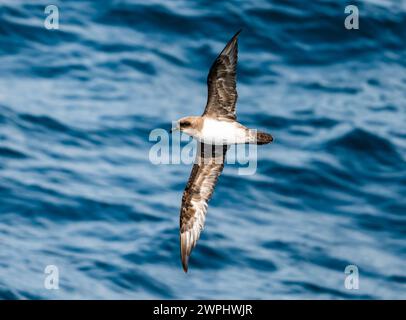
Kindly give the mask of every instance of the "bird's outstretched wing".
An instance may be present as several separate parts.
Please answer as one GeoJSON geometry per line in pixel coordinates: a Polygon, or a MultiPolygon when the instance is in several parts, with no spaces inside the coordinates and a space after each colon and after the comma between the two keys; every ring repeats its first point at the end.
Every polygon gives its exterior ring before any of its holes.
{"type": "Polygon", "coordinates": [[[236,120],[235,107],[238,95],[236,89],[236,70],[238,55],[238,41],[239,30],[228,43],[212,65],[207,78],[208,94],[207,104],[203,115],[209,117],[236,120]]]}
{"type": "Polygon", "coordinates": [[[208,204],[216,184],[217,180],[223,169],[225,156],[228,148],[227,146],[217,145],[218,146],[199,143],[196,155],[196,160],[194,165],[188,182],[183,194],[180,215],[180,244],[182,265],[185,272],[188,270],[188,260],[192,250],[196,243],[204,226],[206,213],[208,204]]]}

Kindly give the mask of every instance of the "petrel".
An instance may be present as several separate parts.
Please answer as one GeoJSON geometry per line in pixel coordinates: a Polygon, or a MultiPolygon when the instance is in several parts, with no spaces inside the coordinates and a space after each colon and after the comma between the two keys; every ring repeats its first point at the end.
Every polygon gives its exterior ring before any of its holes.
{"type": "Polygon", "coordinates": [[[249,129],[236,121],[235,105],[237,100],[236,81],[236,72],[238,49],[238,37],[240,30],[230,40],[212,65],[207,78],[208,96],[206,107],[202,116],[188,116],[177,121],[173,130],[179,130],[195,138],[198,142],[198,148],[194,165],[189,179],[183,194],[180,215],[180,250],[183,269],[186,273],[188,269],[188,262],[192,249],[194,248],[204,226],[207,208],[218,178],[223,169],[225,157],[228,147],[233,144],[242,144],[251,143],[260,145],[269,143],[273,141],[273,137],[269,134],[249,129]]]}

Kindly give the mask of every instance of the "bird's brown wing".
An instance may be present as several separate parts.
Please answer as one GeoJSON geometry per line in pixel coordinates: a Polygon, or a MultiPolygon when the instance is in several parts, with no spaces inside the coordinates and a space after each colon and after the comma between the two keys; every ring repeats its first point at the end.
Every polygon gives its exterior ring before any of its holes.
{"type": "Polygon", "coordinates": [[[206,213],[208,204],[214,190],[217,180],[223,169],[225,157],[228,146],[217,146],[200,143],[197,150],[196,159],[188,182],[183,194],[182,203],[180,214],[180,244],[182,265],[185,272],[187,272],[188,266],[188,260],[192,250],[196,243],[204,226],[206,213]]]}
{"type": "Polygon", "coordinates": [[[208,96],[206,107],[203,115],[209,117],[236,120],[235,107],[238,95],[236,89],[236,70],[238,55],[238,41],[239,30],[228,43],[212,65],[207,78],[208,96]]]}

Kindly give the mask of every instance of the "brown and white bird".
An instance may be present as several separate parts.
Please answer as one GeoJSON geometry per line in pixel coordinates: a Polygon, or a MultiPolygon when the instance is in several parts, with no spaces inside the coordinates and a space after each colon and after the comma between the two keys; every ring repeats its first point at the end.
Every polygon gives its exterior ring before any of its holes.
{"type": "Polygon", "coordinates": [[[224,167],[225,156],[229,145],[250,143],[259,144],[266,144],[273,141],[272,135],[249,129],[236,121],[235,105],[237,100],[236,81],[236,70],[238,50],[237,38],[241,30],[234,35],[214,62],[207,77],[208,95],[206,107],[202,116],[191,116],[182,118],[176,122],[176,127],[172,130],[179,130],[195,138],[199,143],[195,162],[188,182],[183,194],[180,215],[180,247],[183,270],[187,273],[188,267],[188,262],[192,249],[194,248],[204,226],[207,208],[218,178],[224,167]]]}

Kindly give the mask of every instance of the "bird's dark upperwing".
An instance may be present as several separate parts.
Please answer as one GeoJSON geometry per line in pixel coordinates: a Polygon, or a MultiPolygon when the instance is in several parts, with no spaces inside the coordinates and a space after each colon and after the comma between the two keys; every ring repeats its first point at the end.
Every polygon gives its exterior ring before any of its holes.
{"type": "Polygon", "coordinates": [[[235,108],[238,95],[236,89],[236,68],[238,56],[238,46],[237,39],[241,30],[239,30],[228,43],[213,64],[207,77],[208,93],[207,105],[203,114],[204,116],[234,120],[236,119],[235,108]]]}
{"type": "Polygon", "coordinates": [[[185,272],[187,272],[188,266],[188,260],[192,250],[196,244],[204,225],[208,202],[211,197],[216,184],[217,180],[223,169],[225,157],[228,147],[211,145],[200,143],[196,154],[196,159],[188,182],[183,194],[180,215],[180,244],[182,265],[185,272]]]}

